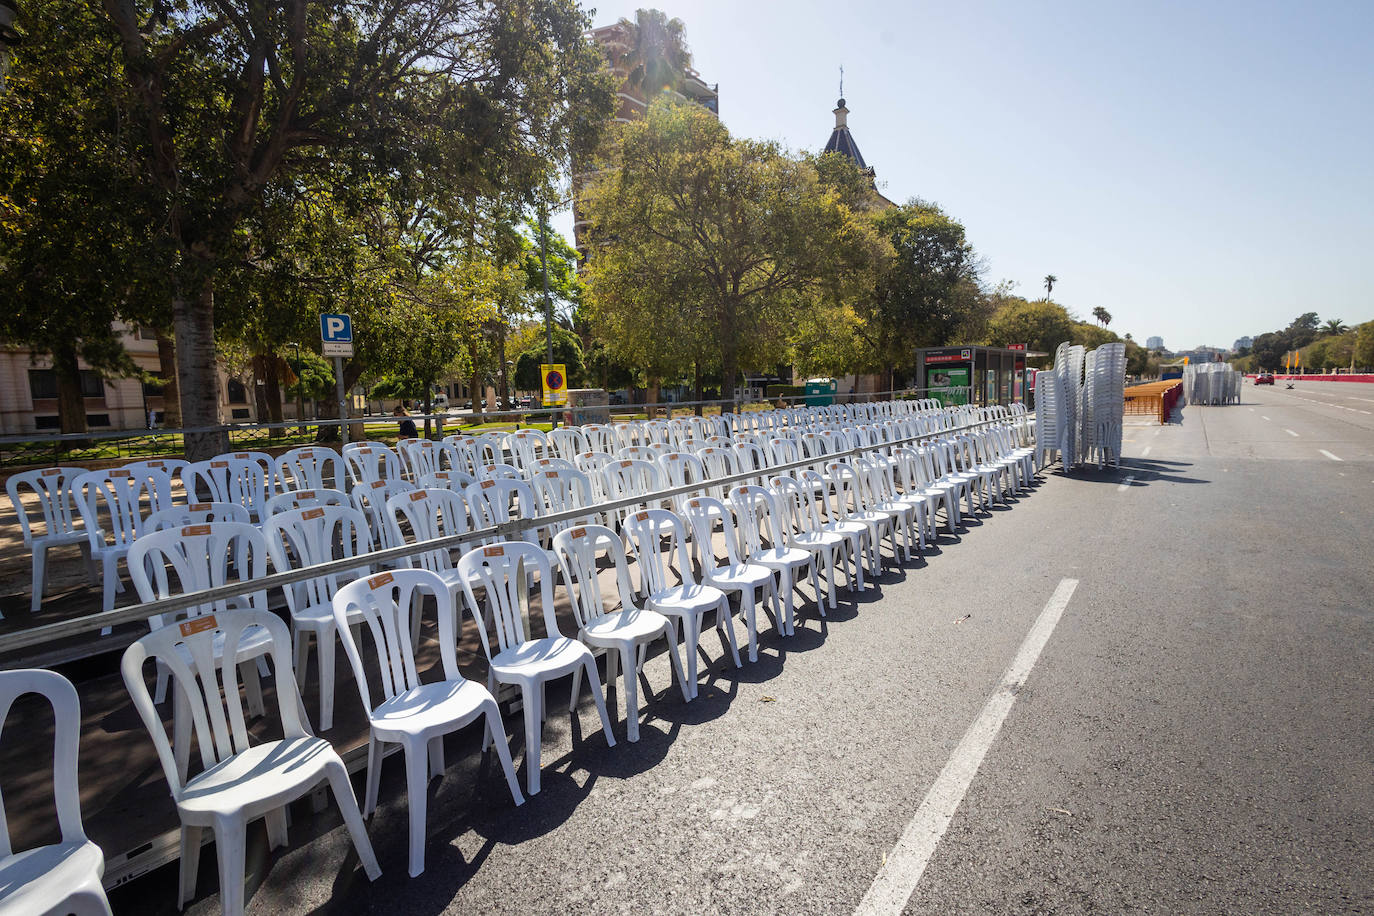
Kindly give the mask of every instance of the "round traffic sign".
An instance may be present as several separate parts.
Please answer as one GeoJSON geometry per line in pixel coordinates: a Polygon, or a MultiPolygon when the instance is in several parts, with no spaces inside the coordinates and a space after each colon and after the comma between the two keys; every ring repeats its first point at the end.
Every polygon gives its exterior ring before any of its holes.
{"type": "Polygon", "coordinates": [[[545,377],[547,388],[552,391],[556,391],[562,389],[565,381],[562,374],[557,370],[550,370],[545,377]]]}

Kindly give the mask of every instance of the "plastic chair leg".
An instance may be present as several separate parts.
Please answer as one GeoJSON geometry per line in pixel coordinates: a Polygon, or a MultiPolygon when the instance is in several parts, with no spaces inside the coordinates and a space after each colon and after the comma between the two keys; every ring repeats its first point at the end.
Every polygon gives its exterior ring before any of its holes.
{"type": "Polygon", "coordinates": [[[365,789],[365,797],[363,811],[364,816],[369,816],[376,810],[378,798],[380,778],[380,769],[383,760],[382,745],[377,739],[369,737],[368,760],[365,789]]]}
{"type": "Polygon", "coordinates": [[[594,661],[589,658],[586,662],[588,680],[594,701],[601,719],[603,729],[610,747],[615,745],[615,740],[600,684],[598,680],[594,661]]]}
{"type": "Polygon", "coordinates": [[[30,606],[31,613],[37,613],[40,609],[46,581],[46,556],[48,547],[46,543],[34,545],[32,556],[32,577],[33,589],[30,606]]]}
{"type": "Polygon", "coordinates": [[[620,651],[625,689],[627,736],[627,740],[632,743],[639,741],[638,704],[638,686],[634,663],[634,657],[635,645],[627,644],[620,651]]]}
{"type": "Polygon", "coordinates": [[[336,801],[369,880],[375,881],[380,876],[381,872],[367,834],[347,772],[341,760],[337,759],[326,766],[325,771],[336,801]]]}
{"type": "Polygon", "coordinates": [[[428,745],[429,779],[442,776],[446,768],[445,761],[445,754],[442,735],[436,735],[429,740],[428,745]]]}
{"type": "Polygon", "coordinates": [[[245,896],[245,824],[240,817],[218,817],[213,826],[219,870],[221,906],[224,916],[241,916],[244,910],[245,896]]]}
{"type": "Polygon", "coordinates": [[[542,712],[539,708],[539,704],[542,699],[542,682],[531,684],[522,684],[521,689],[524,709],[523,714],[526,740],[525,759],[527,770],[526,790],[529,795],[537,795],[540,790],[540,770],[542,727],[542,712]]]}
{"type": "Polygon", "coordinates": [[[751,662],[756,662],[758,657],[756,612],[757,614],[756,587],[750,586],[741,591],[741,606],[746,625],[748,644],[748,657],[751,662]]]}
{"type": "Polygon", "coordinates": [[[194,897],[197,881],[203,830],[200,826],[183,825],[181,829],[179,883],[177,907],[181,909],[194,897]]]}
{"type": "Polygon", "coordinates": [[[697,650],[699,642],[699,618],[696,618],[696,625],[685,617],[681,621],[684,639],[686,658],[686,675],[692,697],[696,697],[698,693],[698,665],[697,650]]]}
{"type": "Polygon", "coordinates": [[[269,839],[269,849],[284,847],[288,840],[288,829],[285,806],[268,812],[264,817],[269,839]]]}
{"type": "Polygon", "coordinates": [[[406,744],[404,749],[407,783],[407,797],[409,824],[409,876],[413,878],[423,873],[425,854],[425,830],[427,806],[428,766],[428,754],[426,748],[412,740],[406,744]]]}
{"type": "Polygon", "coordinates": [[[316,644],[319,663],[320,691],[320,731],[327,731],[332,728],[334,707],[335,663],[335,649],[336,635],[334,625],[328,624],[316,631],[316,644]]]}
{"type": "Polygon", "coordinates": [[[739,653],[737,638],[734,629],[734,623],[728,599],[723,597],[717,607],[717,627],[725,631],[735,667],[739,669],[742,665],[739,653]]]}

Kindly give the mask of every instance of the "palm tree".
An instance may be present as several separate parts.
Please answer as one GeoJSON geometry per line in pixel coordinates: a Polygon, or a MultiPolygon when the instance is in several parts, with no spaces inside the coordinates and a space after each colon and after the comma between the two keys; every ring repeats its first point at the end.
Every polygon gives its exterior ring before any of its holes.
{"type": "Polygon", "coordinates": [[[1046,299],[1048,300],[1054,284],[1059,280],[1053,273],[1045,276],[1043,283],[1046,289],[1046,299]]]}
{"type": "Polygon", "coordinates": [[[1324,335],[1338,335],[1344,333],[1349,330],[1349,327],[1343,323],[1342,319],[1329,319],[1322,327],[1320,332],[1324,335]]]}
{"type": "Polygon", "coordinates": [[[1111,314],[1102,306],[1098,306],[1094,308],[1092,313],[1094,317],[1104,329],[1111,322],[1112,318],[1111,314]]]}
{"type": "Polygon", "coordinates": [[[633,20],[625,18],[620,19],[618,33],[607,41],[607,52],[616,71],[625,75],[626,87],[638,91],[647,102],[661,92],[676,90],[692,60],[684,39],[684,24],[677,18],[670,19],[658,9],[638,9],[633,20]]]}

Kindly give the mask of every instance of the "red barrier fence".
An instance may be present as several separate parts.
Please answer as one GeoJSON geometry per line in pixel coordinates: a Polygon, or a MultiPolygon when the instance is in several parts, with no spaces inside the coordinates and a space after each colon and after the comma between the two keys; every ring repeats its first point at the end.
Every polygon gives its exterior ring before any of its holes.
{"type": "MultiPolygon", "coordinates": [[[[1348,374],[1300,374],[1296,375],[1280,374],[1273,375],[1276,380],[1359,382],[1374,383],[1374,373],[1352,373],[1348,374]]],[[[1255,379],[1255,374],[1249,372],[1245,377],[1255,379]]]]}

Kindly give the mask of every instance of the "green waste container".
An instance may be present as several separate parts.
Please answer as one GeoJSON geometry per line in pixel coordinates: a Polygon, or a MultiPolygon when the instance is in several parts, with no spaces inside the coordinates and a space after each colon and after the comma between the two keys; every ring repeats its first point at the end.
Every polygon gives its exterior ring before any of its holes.
{"type": "Polygon", "coordinates": [[[805,381],[805,401],[808,406],[826,406],[834,404],[838,386],[837,380],[833,378],[813,378],[805,381]]]}

